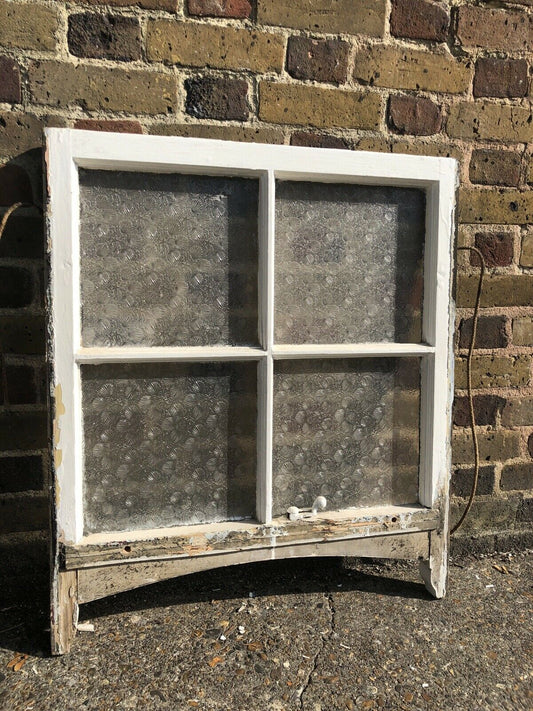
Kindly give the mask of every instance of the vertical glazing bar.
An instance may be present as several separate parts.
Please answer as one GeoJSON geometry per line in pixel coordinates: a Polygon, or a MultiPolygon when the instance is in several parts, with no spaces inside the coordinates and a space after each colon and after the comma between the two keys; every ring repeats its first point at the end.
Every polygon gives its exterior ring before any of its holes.
{"type": "Polygon", "coordinates": [[[274,301],[274,229],[275,207],[275,180],[273,171],[269,171],[260,178],[259,223],[259,336],[261,345],[267,353],[267,357],[258,363],[258,428],[257,439],[258,445],[257,518],[264,523],[270,523],[272,516],[272,431],[273,385],[273,362],[272,358],[274,301]]]}

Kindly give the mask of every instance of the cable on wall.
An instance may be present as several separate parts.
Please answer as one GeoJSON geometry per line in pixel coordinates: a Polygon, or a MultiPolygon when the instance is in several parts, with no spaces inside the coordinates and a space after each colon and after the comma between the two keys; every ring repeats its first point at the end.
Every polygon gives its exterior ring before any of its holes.
{"type": "Polygon", "coordinates": [[[472,437],[474,452],[474,476],[470,496],[465,509],[459,520],[450,531],[450,535],[453,535],[462,525],[472,506],[477,487],[479,476],[480,457],[479,456],[479,446],[475,424],[475,417],[472,390],[472,367],[473,353],[477,331],[479,309],[480,305],[485,268],[485,262],[481,251],[475,247],[466,246],[456,248],[460,250],[470,251],[478,256],[480,263],[480,274],[472,321],[472,333],[466,362],[467,374],[467,393],[469,408],[472,437]]]}

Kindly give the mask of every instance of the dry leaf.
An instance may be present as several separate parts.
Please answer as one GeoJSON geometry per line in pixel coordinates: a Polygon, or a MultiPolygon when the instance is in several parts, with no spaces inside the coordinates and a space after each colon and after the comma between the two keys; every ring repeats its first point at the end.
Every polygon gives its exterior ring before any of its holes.
{"type": "Polygon", "coordinates": [[[28,654],[21,653],[17,653],[13,659],[8,662],[7,667],[12,669],[17,672],[23,667],[29,657],[28,654]]]}
{"type": "Polygon", "coordinates": [[[224,661],[224,658],[219,656],[215,656],[215,657],[211,659],[208,663],[211,668],[213,668],[219,664],[220,663],[224,661]]]}
{"type": "Polygon", "coordinates": [[[219,623],[219,627],[222,629],[226,630],[229,626],[230,622],[226,620],[224,620],[219,623]]]}
{"type": "Polygon", "coordinates": [[[262,650],[263,646],[261,642],[251,642],[247,644],[247,649],[250,651],[258,651],[262,650]]]}
{"type": "Polygon", "coordinates": [[[510,572],[508,568],[504,565],[493,564],[493,566],[491,566],[499,572],[506,575],[510,574],[510,572]]]}
{"type": "Polygon", "coordinates": [[[188,700],[187,704],[192,707],[199,707],[199,703],[197,701],[193,700],[188,700]]]}

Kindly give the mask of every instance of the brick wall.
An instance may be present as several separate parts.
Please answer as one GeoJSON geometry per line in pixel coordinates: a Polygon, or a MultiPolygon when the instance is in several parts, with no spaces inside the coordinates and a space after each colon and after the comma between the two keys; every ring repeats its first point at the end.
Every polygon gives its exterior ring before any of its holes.
{"type": "MultiPolygon", "coordinates": [[[[531,357],[533,342],[533,184],[531,80],[533,37],[533,0],[495,3],[418,0],[149,0],[22,1],[6,0],[0,5],[0,201],[1,209],[15,200],[41,200],[41,133],[43,126],[63,126],[164,135],[175,135],[456,157],[462,166],[458,216],[458,244],[478,246],[489,266],[474,362],[475,407],[478,419],[482,462],[479,495],[461,534],[484,538],[488,545],[506,546],[510,540],[531,540],[533,488],[533,389],[531,385],[531,357]]],[[[0,415],[0,531],[33,531],[47,526],[46,423],[43,316],[43,235],[38,212],[25,208],[10,223],[0,247],[0,340],[6,355],[7,386],[0,415]]],[[[472,481],[472,455],[467,413],[465,363],[477,277],[475,259],[460,251],[457,257],[457,394],[454,417],[453,515],[457,518],[472,481]]]]}

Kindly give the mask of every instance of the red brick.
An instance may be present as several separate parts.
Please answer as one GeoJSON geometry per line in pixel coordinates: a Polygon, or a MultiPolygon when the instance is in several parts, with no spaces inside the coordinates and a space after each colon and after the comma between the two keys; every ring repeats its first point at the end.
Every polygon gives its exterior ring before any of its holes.
{"type": "Polygon", "coordinates": [[[507,52],[518,51],[526,51],[532,49],[531,19],[526,13],[506,11],[499,9],[492,9],[475,6],[463,6],[458,8],[457,38],[463,46],[474,46],[507,52]]]}
{"type": "Polygon", "coordinates": [[[450,17],[448,12],[442,5],[424,0],[392,0],[392,10],[390,20],[390,27],[392,36],[441,41],[446,39],[450,22],[450,17]]]}
{"type": "Polygon", "coordinates": [[[116,15],[107,15],[92,13],[81,13],[68,16],[68,44],[70,52],[76,56],[81,57],[130,61],[141,59],[141,37],[139,21],[135,18],[116,15]]]}
{"type": "Polygon", "coordinates": [[[0,101],[10,103],[21,103],[21,91],[20,72],[17,63],[12,59],[8,57],[0,57],[0,101]]]}
{"type": "Polygon", "coordinates": [[[0,167],[0,206],[9,206],[16,202],[29,203],[33,203],[33,195],[30,181],[26,172],[22,167],[12,164],[8,164],[0,167]]]}
{"type": "MultiPolygon", "coordinates": [[[[478,320],[476,335],[475,348],[504,348],[508,346],[510,341],[508,319],[504,316],[481,316],[478,320]]],[[[469,348],[472,334],[472,318],[461,320],[459,348],[469,348]]]]}
{"type": "Polygon", "coordinates": [[[327,148],[333,148],[346,149],[351,148],[349,144],[344,138],[313,132],[306,132],[302,131],[293,133],[291,137],[291,145],[296,146],[327,148]]]}
{"type": "Polygon", "coordinates": [[[473,151],[470,163],[470,180],[474,183],[489,185],[518,186],[520,175],[521,156],[517,153],[509,151],[481,149],[473,151]]]}
{"type": "Polygon", "coordinates": [[[188,0],[188,11],[190,15],[200,16],[223,17],[241,19],[248,18],[251,13],[252,7],[249,0],[188,0]]]}
{"type": "Polygon", "coordinates": [[[108,132],[127,133],[142,134],[143,132],[140,122],[135,120],[110,120],[88,119],[79,119],[74,124],[74,128],[83,130],[87,130],[108,132]]]}
{"type": "Polygon", "coordinates": [[[519,463],[504,466],[502,470],[500,481],[500,487],[503,491],[516,490],[524,490],[533,489],[533,464],[527,463],[523,464],[519,463]]]}
{"type": "MultiPolygon", "coordinates": [[[[473,397],[474,407],[474,413],[476,425],[483,426],[490,425],[495,426],[497,416],[501,413],[506,403],[505,399],[501,397],[493,395],[477,395],[473,397]]],[[[453,425],[460,427],[470,427],[470,415],[469,402],[467,397],[456,397],[454,401],[453,416],[453,425]]]]}
{"type": "MultiPolygon", "coordinates": [[[[486,267],[504,266],[508,266],[512,263],[514,247],[513,235],[506,233],[489,233],[476,233],[475,238],[475,245],[482,253],[486,267]]],[[[470,264],[473,266],[479,266],[479,259],[475,253],[470,253],[470,264]]]]}
{"type": "Polygon", "coordinates": [[[479,59],[476,63],[473,91],[475,97],[487,96],[501,98],[508,98],[523,97],[527,95],[528,85],[528,62],[524,59],[501,59],[489,57],[479,59]]]}
{"type": "Polygon", "coordinates": [[[346,82],[347,76],[349,46],[345,41],[332,39],[326,40],[321,40],[302,37],[290,37],[288,42],[287,55],[287,70],[290,75],[298,79],[328,82],[339,84],[346,82]]]}
{"type": "Polygon", "coordinates": [[[419,97],[394,95],[390,97],[388,111],[388,117],[389,125],[396,131],[402,134],[421,135],[431,135],[440,131],[442,120],[442,116],[440,108],[430,100],[426,98],[419,97]]]}
{"type": "Polygon", "coordinates": [[[246,120],[249,114],[248,93],[248,86],[245,81],[238,79],[225,79],[204,77],[206,78],[189,79],[185,80],[185,88],[187,92],[186,111],[189,115],[199,118],[211,118],[221,120],[246,120]]]}

